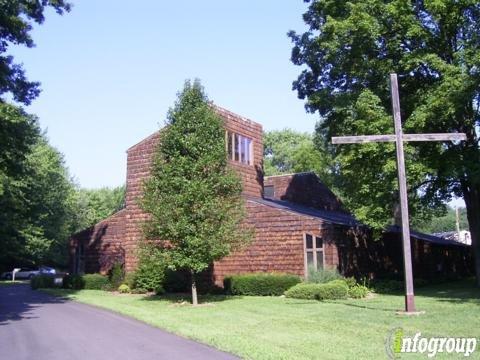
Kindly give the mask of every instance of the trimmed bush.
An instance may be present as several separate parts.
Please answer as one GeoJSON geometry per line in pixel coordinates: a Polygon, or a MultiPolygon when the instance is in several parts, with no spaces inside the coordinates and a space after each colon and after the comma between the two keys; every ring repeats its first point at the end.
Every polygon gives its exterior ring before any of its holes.
{"type": "Polygon", "coordinates": [[[135,284],[135,274],[134,272],[130,272],[125,274],[124,283],[130,287],[130,289],[133,289],[135,284]]]}
{"type": "Polygon", "coordinates": [[[165,270],[163,264],[157,264],[154,262],[143,261],[139,266],[135,272],[133,277],[134,289],[138,290],[139,293],[152,291],[158,294],[164,293],[163,283],[165,277],[164,272],[165,270]]]}
{"type": "Polygon", "coordinates": [[[224,279],[224,287],[227,292],[236,295],[267,296],[275,296],[282,295],[287,290],[300,282],[299,276],[284,274],[282,274],[252,273],[254,274],[233,275],[224,279]]]}
{"type": "Polygon", "coordinates": [[[369,291],[370,290],[366,287],[362,285],[356,285],[349,288],[348,293],[349,297],[358,299],[366,297],[369,291]]]}
{"type": "Polygon", "coordinates": [[[131,290],[137,293],[154,292],[160,294],[164,293],[164,285],[166,265],[165,255],[162,250],[148,244],[144,244],[140,249],[139,256],[139,263],[137,268],[133,275],[129,279],[132,283],[131,290]]]}
{"type": "Polygon", "coordinates": [[[323,286],[322,285],[313,283],[299,283],[286,291],[284,296],[291,298],[299,299],[316,300],[317,298],[317,293],[319,286],[323,286]]]}
{"type": "Polygon", "coordinates": [[[121,284],[118,288],[118,291],[121,293],[125,293],[123,294],[130,293],[130,291],[131,291],[129,286],[125,284],[121,284]]]}
{"type": "Polygon", "coordinates": [[[349,288],[351,288],[358,284],[357,283],[356,279],[353,277],[349,277],[344,279],[348,287],[349,288]]]}
{"type": "Polygon", "coordinates": [[[330,282],[334,280],[343,279],[343,276],[335,269],[320,269],[316,270],[315,268],[309,266],[308,271],[308,275],[307,282],[312,283],[326,283],[330,282]]]}
{"type": "MultiPolygon", "coordinates": [[[[163,285],[165,290],[170,293],[187,293],[191,291],[191,275],[187,271],[183,270],[177,270],[175,271],[170,269],[166,269],[165,273],[165,277],[163,285]]],[[[197,279],[197,290],[200,294],[200,288],[199,290],[200,285],[197,279]]]]}
{"type": "MultiPolygon", "coordinates": [[[[165,279],[163,285],[166,292],[171,293],[191,293],[191,276],[190,272],[184,269],[180,269],[175,271],[168,269],[165,272],[165,279]]],[[[197,275],[196,283],[197,289],[198,294],[224,294],[224,289],[215,285],[212,281],[212,278],[210,274],[208,269],[197,275]]]]}
{"type": "Polygon", "coordinates": [[[145,294],[149,292],[145,289],[131,288],[131,293],[134,294],[145,294]]]}
{"type": "Polygon", "coordinates": [[[52,288],[56,287],[54,277],[49,275],[37,275],[30,279],[30,285],[32,289],[47,288],[52,288]]]}
{"type": "Polygon", "coordinates": [[[65,275],[63,278],[63,288],[67,289],[78,290],[83,289],[85,285],[85,281],[81,275],[75,274],[71,274],[73,275],[65,275]]]}
{"type": "Polygon", "coordinates": [[[290,289],[285,292],[286,297],[299,299],[318,300],[330,300],[343,299],[347,297],[348,293],[348,289],[347,285],[343,282],[338,281],[334,281],[329,283],[324,284],[308,283],[301,283],[296,285],[290,289]]]}
{"type": "Polygon", "coordinates": [[[336,282],[330,282],[332,283],[321,284],[318,293],[318,300],[328,300],[343,299],[347,298],[348,294],[348,287],[346,283],[336,282]]]}
{"type": "Polygon", "coordinates": [[[84,276],[83,274],[84,285],[84,289],[95,290],[103,290],[109,286],[109,280],[107,276],[99,274],[85,274],[84,276]]]}
{"type": "Polygon", "coordinates": [[[349,288],[348,283],[346,280],[347,279],[335,279],[337,280],[333,280],[327,283],[330,284],[337,284],[347,286],[345,287],[349,288]]]}
{"type": "Polygon", "coordinates": [[[116,262],[112,267],[109,272],[108,276],[111,288],[113,289],[117,289],[124,281],[125,277],[124,269],[122,264],[118,262],[116,262]]]}

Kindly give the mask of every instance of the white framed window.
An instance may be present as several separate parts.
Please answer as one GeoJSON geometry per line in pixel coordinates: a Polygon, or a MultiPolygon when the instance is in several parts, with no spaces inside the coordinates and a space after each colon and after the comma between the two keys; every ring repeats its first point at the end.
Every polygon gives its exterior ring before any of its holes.
{"type": "Polygon", "coordinates": [[[322,237],[308,233],[304,233],[304,253],[305,274],[308,274],[308,269],[311,268],[318,270],[323,269],[325,264],[324,252],[323,241],[322,237]]]}
{"type": "Polygon", "coordinates": [[[226,143],[228,158],[230,160],[236,161],[244,164],[251,165],[253,164],[253,141],[249,138],[239,134],[228,131],[226,131],[226,143]]]}

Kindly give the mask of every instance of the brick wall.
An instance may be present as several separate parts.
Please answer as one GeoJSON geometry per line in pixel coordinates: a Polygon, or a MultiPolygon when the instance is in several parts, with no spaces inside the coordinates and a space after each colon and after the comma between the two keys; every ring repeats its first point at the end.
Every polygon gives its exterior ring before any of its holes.
{"type": "Polygon", "coordinates": [[[304,241],[304,233],[308,233],[322,237],[324,242],[324,252],[325,266],[329,268],[336,267],[338,263],[337,248],[329,231],[330,225],[324,223],[318,218],[303,216],[296,213],[275,208],[250,200],[246,200],[247,218],[245,222],[248,227],[254,228],[255,232],[252,242],[248,247],[225,258],[214,263],[214,276],[216,285],[221,285],[225,276],[241,273],[258,272],[284,272],[305,276],[304,241]]]}
{"type": "Polygon", "coordinates": [[[85,273],[107,273],[115,262],[124,262],[126,253],[124,245],[125,223],[126,210],[123,209],[93,226],[78,233],[72,236],[70,240],[70,271],[75,272],[75,251],[79,244],[83,243],[84,249],[83,268],[85,273]]]}
{"type": "MultiPolygon", "coordinates": [[[[151,163],[158,143],[160,139],[160,132],[157,132],[127,150],[127,174],[126,205],[127,213],[126,218],[125,245],[126,255],[125,260],[126,270],[131,271],[135,269],[137,262],[137,258],[136,254],[137,244],[143,239],[142,225],[148,217],[140,208],[138,202],[142,193],[142,185],[144,181],[149,175],[151,163]]],[[[243,183],[243,191],[245,195],[258,196],[262,196],[263,182],[262,164],[263,156],[262,127],[257,123],[239,116],[219,107],[214,108],[224,121],[224,125],[226,130],[248,137],[253,140],[253,165],[242,164],[234,161],[229,161],[229,166],[233,167],[240,175],[243,183]]]]}
{"type": "Polygon", "coordinates": [[[323,210],[340,211],[344,211],[343,206],[339,198],[326,186],[319,179],[314,173],[303,173],[283,175],[265,177],[264,182],[265,186],[273,186],[274,190],[273,199],[284,200],[323,210]]]}
{"type": "Polygon", "coordinates": [[[235,114],[225,109],[219,107],[215,107],[216,111],[224,120],[226,130],[239,134],[252,139],[253,143],[253,165],[248,165],[233,161],[229,161],[229,165],[239,173],[242,179],[244,195],[261,197],[263,192],[263,130],[261,125],[253,121],[235,114]]]}
{"type": "Polygon", "coordinates": [[[143,239],[142,224],[148,219],[148,215],[144,213],[140,207],[139,203],[142,193],[143,183],[150,173],[151,163],[160,138],[160,132],[157,132],[127,150],[127,176],[125,202],[127,212],[124,239],[124,246],[126,251],[125,262],[125,268],[127,272],[134,270],[137,264],[137,244],[143,239]]]}

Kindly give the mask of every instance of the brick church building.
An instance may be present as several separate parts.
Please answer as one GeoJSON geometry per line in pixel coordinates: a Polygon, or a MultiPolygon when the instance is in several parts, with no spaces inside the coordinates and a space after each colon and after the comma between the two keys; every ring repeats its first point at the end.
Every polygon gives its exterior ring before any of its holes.
{"type": "MultiPolygon", "coordinates": [[[[263,130],[260,124],[216,106],[215,110],[224,122],[228,151],[228,164],[240,174],[243,184],[243,193],[247,214],[245,222],[254,229],[254,236],[250,245],[244,249],[212,264],[211,280],[220,286],[226,275],[251,272],[282,272],[306,276],[308,268],[336,268],[345,275],[364,275],[373,276],[384,273],[400,273],[402,266],[401,245],[398,230],[393,226],[382,241],[372,241],[369,229],[361,224],[344,208],[339,200],[313,173],[308,173],[263,177],[263,130]]],[[[125,203],[124,208],[93,226],[73,235],[70,240],[70,271],[80,273],[107,272],[115,262],[122,262],[127,272],[133,271],[137,263],[136,248],[142,237],[142,224],[147,216],[139,206],[143,182],[149,175],[150,165],[159,140],[158,131],[127,150],[127,171],[125,203]]],[[[469,250],[466,246],[424,234],[412,232],[412,252],[414,256],[414,271],[426,276],[442,271],[468,272],[469,250]]]]}

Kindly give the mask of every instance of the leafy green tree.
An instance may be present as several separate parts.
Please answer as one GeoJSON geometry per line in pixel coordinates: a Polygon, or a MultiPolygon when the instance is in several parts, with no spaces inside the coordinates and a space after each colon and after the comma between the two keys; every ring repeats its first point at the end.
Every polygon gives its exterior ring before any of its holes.
{"type": "Polygon", "coordinates": [[[26,189],[26,179],[29,175],[29,169],[27,158],[40,136],[40,132],[37,120],[34,116],[28,115],[20,108],[4,103],[0,103],[0,143],[0,261],[0,265],[9,266],[22,256],[18,255],[24,250],[24,238],[21,233],[26,227],[26,220],[28,216],[28,200],[25,193],[26,189]]]}
{"type": "Polygon", "coordinates": [[[22,231],[25,241],[25,259],[37,264],[46,263],[61,265],[66,265],[67,255],[67,241],[71,231],[72,204],[71,200],[74,193],[74,186],[65,164],[63,154],[49,144],[44,134],[35,145],[31,153],[27,158],[27,164],[29,173],[27,177],[23,179],[24,185],[25,209],[27,210],[25,227],[22,231]]]}
{"type": "Polygon", "coordinates": [[[39,93],[39,83],[28,81],[21,65],[14,63],[13,57],[7,53],[10,45],[33,47],[34,43],[30,35],[33,23],[41,24],[44,20],[44,13],[47,8],[52,8],[59,14],[70,10],[70,5],[62,0],[41,0],[37,1],[19,0],[0,0],[0,186],[0,267],[30,263],[34,264],[49,258],[60,259],[53,253],[64,233],[64,197],[68,191],[63,178],[59,184],[49,182],[55,177],[54,173],[66,174],[61,154],[49,146],[47,141],[41,136],[37,119],[20,108],[6,103],[5,98],[7,94],[16,102],[28,105],[39,93]],[[40,188],[41,182],[46,188],[40,188]]]}
{"type": "MultiPolygon", "coordinates": [[[[66,242],[72,229],[70,225],[72,213],[71,200],[74,188],[64,162],[62,154],[49,145],[45,135],[38,135],[35,119],[25,114],[21,110],[10,105],[1,104],[0,108],[7,107],[16,115],[12,117],[25,126],[30,123],[32,134],[36,134],[33,138],[25,137],[30,139],[31,143],[16,158],[15,171],[7,176],[2,176],[2,191],[0,195],[0,206],[2,210],[0,214],[0,263],[5,267],[10,267],[14,265],[38,265],[42,263],[48,263],[58,265],[66,265],[66,242]]],[[[11,137],[17,141],[19,138],[11,137]]]]}
{"type": "Polygon", "coordinates": [[[197,79],[193,84],[187,81],[174,107],[168,112],[167,125],[161,132],[161,137],[154,161],[150,178],[145,182],[142,206],[151,216],[145,227],[146,238],[152,240],[165,251],[167,264],[172,270],[181,269],[189,270],[192,275],[192,304],[197,305],[196,280],[197,275],[208,268],[214,260],[219,260],[250,240],[250,232],[239,227],[244,215],[243,200],[241,196],[241,180],[227,165],[224,131],[221,118],[216,114],[210,105],[202,87],[197,79]]]}
{"type": "MultiPolygon", "coordinates": [[[[456,214],[455,209],[449,207],[445,215],[437,217],[433,217],[431,220],[425,223],[419,223],[416,228],[421,231],[427,233],[438,233],[443,232],[456,231],[456,214]]],[[[459,224],[460,230],[468,230],[469,226],[467,218],[466,209],[461,207],[459,210],[459,224]]]]}
{"type": "Polygon", "coordinates": [[[121,186],[117,187],[111,188],[106,187],[98,189],[86,189],[82,188],[76,189],[73,201],[74,201],[75,214],[72,220],[75,224],[73,226],[75,230],[73,231],[79,231],[89,227],[106,218],[122,208],[123,208],[125,199],[125,186],[121,186]]]}
{"type": "Polygon", "coordinates": [[[398,1],[363,0],[359,1],[313,0],[303,18],[310,29],[303,34],[289,33],[293,43],[292,62],[305,68],[293,85],[299,97],[306,100],[306,109],[311,112],[318,112],[321,117],[317,133],[335,157],[334,169],[339,176],[344,200],[362,221],[379,228],[390,222],[397,197],[397,186],[393,144],[346,145],[333,149],[329,142],[333,135],[393,133],[388,77],[391,72],[399,73],[400,98],[404,131],[411,133],[446,132],[465,132],[468,140],[461,143],[419,143],[406,145],[406,155],[411,211],[414,216],[429,216],[429,209],[437,209],[454,195],[465,199],[476,262],[477,281],[480,286],[480,155],[478,139],[480,87],[480,2],[470,0],[398,1]]]}
{"type": "Polygon", "coordinates": [[[44,22],[44,12],[49,7],[53,8],[58,14],[62,14],[66,11],[70,11],[71,5],[63,0],[0,0],[0,96],[6,93],[10,93],[15,101],[28,105],[40,92],[38,82],[31,82],[26,79],[25,72],[21,65],[15,64],[11,55],[7,55],[8,45],[23,45],[29,47],[35,46],[34,42],[30,35],[32,28],[32,22],[39,24],[44,22]]]}
{"type": "Polygon", "coordinates": [[[266,176],[286,174],[291,173],[308,172],[312,171],[316,173],[325,184],[331,188],[335,187],[333,175],[331,168],[331,157],[329,153],[325,151],[321,143],[317,146],[315,137],[308,133],[303,133],[290,129],[268,131],[264,133],[264,172],[266,176]]]}

